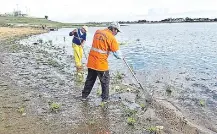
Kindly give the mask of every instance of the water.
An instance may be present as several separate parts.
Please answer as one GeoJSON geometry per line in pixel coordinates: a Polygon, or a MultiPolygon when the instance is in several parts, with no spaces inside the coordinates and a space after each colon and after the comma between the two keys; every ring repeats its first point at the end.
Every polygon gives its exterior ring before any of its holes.
{"type": "Polygon", "coordinates": [[[198,71],[207,70],[211,73],[216,73],[215,67],[217,63],[215,59],[217,55],[216,51],[217,49],[216,41],[217,43],[216,34],[216,23],[209,23],[191,24],[185,23],[187,24],[169,24],[147,25],[133,25],[128,28],[124,29],[124,35],[119,35],[123,38],[120,39],[128,39],[127,42],[130,42],[130,45],[123,48],[124,53],[127,53],[126,57],[132,60],[135,68],[142,71],[147,70],[158,70],[162,68],[167,68],[170,70],[179,70],[180,67],[187,69],[194,69],[194,71],[198,71]],[[121,36],[125,36],[124,38],[121,36]],[[135,40],[139,39],[139,41],[135,40]]]}

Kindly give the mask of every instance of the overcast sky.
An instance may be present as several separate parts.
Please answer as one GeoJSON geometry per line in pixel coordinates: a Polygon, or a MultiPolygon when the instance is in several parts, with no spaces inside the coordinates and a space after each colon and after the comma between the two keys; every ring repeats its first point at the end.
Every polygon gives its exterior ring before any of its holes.
{"type": "Polygon", "coordinates": [[[217,0],[106,0],[45,0],[1,0],[0,9],[0,13],[11,12],[15,9],[19,8],[18,9],[25,13],[27,12],[30,16],[41,17],[48,15],[50,20],[55,20],[63,22],[80,22],[101,21],[134,20],[144,19],[149,20],[159,20],[170,17],[202,17],[217,18],[217,0]]]}

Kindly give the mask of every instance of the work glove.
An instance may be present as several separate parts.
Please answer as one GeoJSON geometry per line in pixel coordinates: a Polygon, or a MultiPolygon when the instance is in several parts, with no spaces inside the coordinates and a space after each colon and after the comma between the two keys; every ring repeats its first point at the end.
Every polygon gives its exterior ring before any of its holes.
{"type": "Polygon", "coordinates": [[[119,50],[115,52],[113,52],[113,55],[118,59],[123,59],[123,56],[121,51],[119,50]]]}

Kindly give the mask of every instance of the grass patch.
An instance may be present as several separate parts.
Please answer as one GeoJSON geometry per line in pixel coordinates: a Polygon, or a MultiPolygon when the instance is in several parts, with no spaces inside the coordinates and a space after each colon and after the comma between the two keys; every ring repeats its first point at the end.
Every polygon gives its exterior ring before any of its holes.
{"type": "Polygon", "coordinates": [[[145,108],[145,104],[143,103],[140,104],[142,110],[146,109],[145,108]]]}
{"type": "Polygon", "coordinates": [[[117,70],[115,77],[116,79],[121,80],[124,78],[124,74],[123,74],[118,71],[117,70]]]}
{"type": "Polygon", "coordinates": [[[56,112],[60,110],[60,104],[53,102],[51,102],[50,105],[50,110],[54,112],[56,112]]]}
{"type": "Polygon", "coordinates": [[[41,44],[44,42],[43,39],[38,39],[37,42],[39,42],[41,44]]]}
{"type": "Polygon", "coordinates": [[[96,122],[94,119],[90,119],[87,124],[89,125],[93,125],[97,123],[96,122]]]}
{"type": "Polygon", "coordinates": [[[25,111],[25,107],[23,106],[21,107],[19,107],[17,111],[21,114],[23,114],[25,111]]]}
{"type": "Polygon", "coordinates": [[[49,59],[48,62],[48,64],[54,67],[60,67],[59,63],[55,60],[51,59],[49,59]]]}
{"type": "Polygon", "coordinates": [[[10,49],[13,53],[18,50],[19,50],[19,46],[17,44],[13,44],[10,48],[10,49]]]}
{"type": "Polygon", "coordinates": [[[97,93],[96,91],[97,96],[100,96],[102,94],[102,90],[101,89],[97,89],[97,93]]]}
{"type": "Polygon", "coordinates": [[[127,120],[127,124],[130,125],[134,125],[136,122],[135,118],[131,117],[128,117],[127,120]]]}
{"type": "Polygon", "coordinates": [[[171,95],[174,89],[174,87],[170,85],[166,85],[165,89],[167,94],[167,95],[171,95]]]}
{"type": "Polygon", "coordinates": [[[163,131],[163,126],[151,126],[145,129],[150,133],[154,133],[153,134],[159,133],[162,129],[163,131]]]}
{"type": "Polygon", "coordinates": [[[103,109],[104,108],[106,103],[105,102],[101,102],[100,105],[103,109]]]}
{"type": "Polygon", "coordinates": [[[158,132],[158,128],[156,126],[152,126],[145,129],[151,133],[155,133],[158,132]]]}
{"type": "Polygon", "coordinates": [[[200,106],[204,107],[206,102],[204,101],[206,100],[199,100],[199,102],[200,106]]]}

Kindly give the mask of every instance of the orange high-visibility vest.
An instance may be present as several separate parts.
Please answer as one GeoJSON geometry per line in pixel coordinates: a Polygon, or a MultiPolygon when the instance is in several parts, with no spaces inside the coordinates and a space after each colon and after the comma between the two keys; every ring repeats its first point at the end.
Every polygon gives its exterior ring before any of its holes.
{"type": "Polygon", "coordinates": [[[112,33],[109,29],[106,29],[102,30],[97,30],[95,34],[93,39],[92,48],[91,47],[88,59],[87,67],[95,70],[102,71],[107,71],[109,69],[108,65],[108,61],[107,61],[109,54],[110,50],[112,52],[117,52],[115,51],[119,50],[119,46],[116,39],[112,33]]]}

